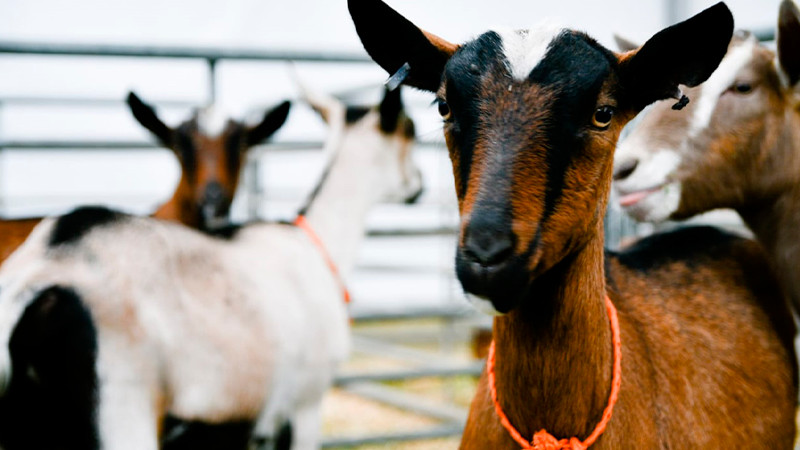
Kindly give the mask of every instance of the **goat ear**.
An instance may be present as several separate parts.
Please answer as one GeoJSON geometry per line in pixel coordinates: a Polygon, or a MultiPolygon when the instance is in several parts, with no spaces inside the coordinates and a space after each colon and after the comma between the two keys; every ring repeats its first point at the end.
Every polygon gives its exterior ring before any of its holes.
{"type": "Polygon", "coordinates": [[[432,92],[438,90],[446,63],[458,47],[432,34],[424,32],[380,0],[348,0],[348,7],[357,32],[367,53],[383,68],[391,75],[395,73],[407,62],[411,68],[404,84],[432,92]]]}
{"type": "Polygon", "coordinates": [[[720,2],[691,18],[661,31],[648,40],[639,50],[621,55],[620,60],[620,73],[621,81],[627,100],[632,108],[639,110],[658,100],[670,98],[680,99],[673,109],[681,109],[688,101],[681,93],[678,85],[696,86],[707,80],[716,69],[727,51],[733,32],[733,16],[726,5],[720,2]]]}
{"type": "Polygon", "coordinates": [[[640,45],[627,38],[624,37],[618,34],[614,33],[613,37],[616,45],[617,45],[619,51],[626,52],[638,49],[640,45]]]}
{"type": "Polygon", "coordinates": [[[172,140],[173,133],[173,129],[164,124],[157,116],[153,107],[145,103],[133,92],[129,92],[128,96],[126,101],[135,119],[144,127],[154,134],[164,145],[169,146],[172,140]]]}
{"type": "Polygon", "coordinates": [[[792,0],[783,0],[780,6],[779,12],[777,42],[778,56],[781,68],[786,75],[789,82],[790,86],[794,86],[800,79],[800,12],[792,0]]]}
{"type": "Polygon", "coordinates": [[[400,115],[403,109],[402,98],[401,99],[400,87],[393,90],[385,89],[383,98],[379,106],[380,120],[380,127],[383,132],[389,134],[393,133],[397,128],[400,115]]]}
{"type": "Polygon", "coordinates": [[[247,128],[246,133],[246,145],[248,148],[262,142],[272,135],[283,125],[287,118],[291,105],[289,101],[284,102],[267,112],[264,116],[261,122],[256,125],[247,128]]]}

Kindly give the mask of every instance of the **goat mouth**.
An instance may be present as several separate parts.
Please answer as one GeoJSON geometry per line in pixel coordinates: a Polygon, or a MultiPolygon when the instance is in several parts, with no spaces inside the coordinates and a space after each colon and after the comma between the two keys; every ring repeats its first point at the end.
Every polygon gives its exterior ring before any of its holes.
{"type": "Polygon", "coordinates": [[[629,207],[634,205],[638,203],[651,195],[660,191],[666,187],[668,183],[662,183],[657,186],[624,194],[620,194],[619,203],[622,207],[629,207]]]}
{"type": "Polygon", "coordinates": [[[529,283],[527,273],[524,269],[524,262],[514,259],[495,266],[485,267],[468,260],[460,254],[456,259],[456,274],[465,293],[469,296],[481,299],[486,305],[490,304],[496,312],[492,314],[504,314],[509,312],[517,306],[527,290],[529,283]]]}
{"type": "Polygon", "coordinates": [[[230,222],[226,212],[222,212],[216,207],[212,205],[203,205],[201,212],[201,228],[207,231],[214,231],[229,226],[230,222]]]}

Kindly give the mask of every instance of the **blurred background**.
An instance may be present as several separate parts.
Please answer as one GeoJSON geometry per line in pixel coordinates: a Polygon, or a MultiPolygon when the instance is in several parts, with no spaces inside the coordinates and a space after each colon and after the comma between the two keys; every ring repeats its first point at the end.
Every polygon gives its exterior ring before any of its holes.
{"type": "MultiPolygon", "coordinates": [[[[350,21],[345,0],[225,0],[72,0],[0,0],[0,218],[11,218],[58,214],[80,204],[103,204],[144,215],[169,198],[181,172],[175,158],[134,121],[122,100],[133,89],[170,125],[177,125],[197,107],[214,104],[233,118],[256,120],[271,104],[298,97],[287,62],[292,59],[305,83],[355,104],[376,104],[386,74],[366,58],[350,21]]],[[[355,351],[326,404],[326,446],[368,448],[454,448],[482,363],[472,355],[475,332],[491,324],[468,307],[452,274],[453,231],[457,218],[450,165],[443,143],[440,120],[428,94],[404,90],[404,100],[417,126],[418,143],[415,156],[424,173],[426,191],[415,206],[382,205],[369,216],[370,236],[361,249],[359,269],[348,282],[353,295],[355,351]]],[[[612,49],[614,32],[640,43],[662,28],[696,13],[715,2],[704,0],[525,1],[521,0],[393,0],[386,2],[421,27],[458,43],[494,27],[527,28],[547,18],[587,32],[612,49]]],[[[307,106],[296,101],[287,123],[270,143],[251,151],[233,210],[235,219],[292,219],[321,174],[325,161],[319,149],[327,128],[307,106]]],[[[779,0],[728,0],[738,26],[772,39],[779,0]]],[[[634,224],[611,209],[608,220],[609,247],[615,247],[625,236],[647,232],[650,228],[634,224]]],[[[732,215],[717,213],[703,219],[738,228],[732,215]]]]}

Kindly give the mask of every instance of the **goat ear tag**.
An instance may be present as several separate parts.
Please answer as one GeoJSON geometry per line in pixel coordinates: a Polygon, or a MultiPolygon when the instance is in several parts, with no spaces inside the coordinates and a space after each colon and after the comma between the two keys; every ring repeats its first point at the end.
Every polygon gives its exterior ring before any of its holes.
{"type": "Polygon", "coordinates": [[[689,104],[690,100],[686,95],[681,94],[679,101],[672,106],[673,111],[674,110],[681,110],[686,106],[689,104]]]}
{"type": "Polygon", "coordinates": [[[391,91],[393,91],[399,87],[408,76],[410,72],[410,63],[406,62],[390,77],[389,77],[385,83],[386,88],[391,91]]]}

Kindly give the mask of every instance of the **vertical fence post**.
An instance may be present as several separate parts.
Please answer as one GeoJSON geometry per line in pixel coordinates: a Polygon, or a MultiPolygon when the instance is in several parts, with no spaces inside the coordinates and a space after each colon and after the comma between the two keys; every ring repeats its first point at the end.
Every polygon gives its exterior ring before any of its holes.
{"type": "Polygon", "coordinates": [[[214,58],[207,58],[208,70],[208,105],[211,105],[215,103],[217,99],[216,72],[216,68],[218,60],[214,58]]]}

